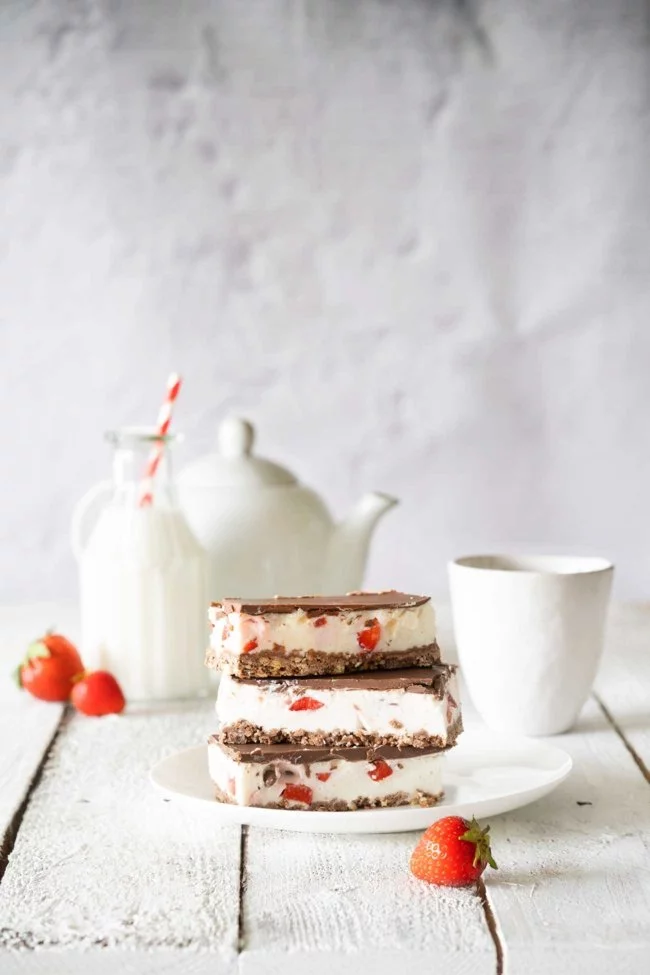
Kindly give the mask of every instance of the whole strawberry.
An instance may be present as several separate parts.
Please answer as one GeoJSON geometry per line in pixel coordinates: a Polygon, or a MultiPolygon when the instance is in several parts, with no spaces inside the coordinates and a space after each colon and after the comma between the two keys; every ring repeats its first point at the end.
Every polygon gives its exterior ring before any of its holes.
{"type": "Polygon", "coordinates": [[[492,856],[489,839],[489,826],[482,829],[474,817],[470,822],[458,816],[451,816],[439,820],[426,830],[411,855],[410,864],[411,872],[419,879],[441,886],[464,886],[475,882],[481,875],[488,864],[496,870],[497,865],[492,856]]]}
{"type": "Polygon", "coordinates": [[[101,716],[121,713],[125,706],[125,699],[121,687],[113,675],[106,671],[85,672],[79,680],[75,682],[71,695],[71,700],[76,709],[87,716],[101,716]]]}
{"type": "Polygon", "coordinates": [[[83,664],[76,648],[67,638],[49,630],[43,637],[30,645],[25,656],[14,673],[17,684],[34,696],[42,700],[54,702],[64,702],[68,700],[76,677],[83,672],[83,664]]]}

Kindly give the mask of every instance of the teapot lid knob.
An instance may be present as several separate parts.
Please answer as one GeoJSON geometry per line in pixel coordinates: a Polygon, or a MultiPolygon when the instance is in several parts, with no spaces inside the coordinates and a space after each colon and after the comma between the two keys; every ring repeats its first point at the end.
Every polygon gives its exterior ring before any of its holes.
{"type": "Polygon", "coordinates": [[[242,418],[230,417],[222,421],[218,430],[218,451],[212,452],[194,461],[179,474],[178,482],[182,489],[199,488],[249,488],[263,486],[292,486],[297,483],[295,478],[289,471],[277,464],[252,454],[255,435],[255,430],[252,424],[242,418]]]}
{"type": "Polygon", "coordinates": [[[253,424],[241,418],[230,417],[224,420],[220,425],[218,433],[218,440],[220,452],[223,456],[230,458],[249,456],[252,450],[255,434],[253,424]]]}

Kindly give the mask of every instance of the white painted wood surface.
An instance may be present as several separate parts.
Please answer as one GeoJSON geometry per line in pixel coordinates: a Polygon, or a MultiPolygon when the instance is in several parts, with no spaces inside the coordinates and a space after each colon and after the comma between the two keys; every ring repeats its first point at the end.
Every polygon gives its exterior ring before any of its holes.
{"type": "Polygon", "coordinates": [[[0,609],[0,844],[15,815],[62,718],[63,707],[56,705],[44,705],[19,691],[10,676],[31,642],[51,626],[59,625],[74,638],[76,634],[76,614],[69,608],[41,604],[36,606],[0,609]]]}
{"type": "MultiPolygon", "coordinates": [[[[249,829],[244,839],[244,863],[240,864],[241,830],[216,828],[208,812],[162,800],[148,785],[146,772],[159,756],[202,739],[213,724],[211,703],[101,719],[66,717],[25,812],[0,887],[0,970],[3,975],[74,975],[78,973],[276,975],[407,971],[437,975],[481,975],[498,971],[495,945],[478,892],[431,889],[410,877],[406,863],[416,836],[313,836],[249,829]]],[[[650,883],[641,865],[650,862],[650,784],[643,771],[650,758],[650,607],[624,607],[614,613],[608,650],[597,684],[598,699],[589,702],[575,731],[554,740],[574,756],[575,772],[555,793],[538,803],[493,821],[492,828],[500,870],[486,879],[506,973],[630,973],[644,972],[650,952],[650,883]]],[[[13,819],[60,719],[60,708],[35,702],[0,683],[0,830],[13,819]]],[[[0,612],[0,668],[7,670],[26,642],[54,617],[51,606],[0,612]]],[[[74,618],[57,614],[74,634],[74,618]]]]}
{"type": "Polygon", "coordinates": [[[24,818],[0,892],[1,942],[7,948],[87,950],[114,947],[143,950],[192,947],[196,952],[217,950],[228,960],[237,950],[239,883],[239,827],[217,830],[204,810],[165,801],[147,782],[148,769],[170,748],[185,747],[207,736],[211,728],[212,705],[145,712],[93,721],[74,714],[67,717],[24,818]]]}
{"type": "Polygon", "coordinates": [[[489,892],[507,949],[508,972],[535,975],[553,972],[629,975],[641,974],[650,957],[650,836],[650,789],[596,704],[590,700],[575,731],[555,740],[574,757],[574,773],[550,796],[536,804],[494,820],[492,830],[501,868],[489,878],[489,892]]]}
{"type": "Polygon", "coordinates": [[[326,952],[316,971],[358,972],[360,952],[365,970],[395,971],[395,966],[410,972],[442,971],[456,975],[481,975],[495,972],[495,949],[475,890],[436,890],[415,880],[408,871],[408,859],[415,841],[414,835],[372,836],[304,835],[249,829],[246,851],[246,893],[243,918],[246,949],[243,970],[247,974],[313,971],[313,956],[326,952]],[[286,954],[288,946],[297,954],[288,961],[286,954]]]}
{"type": "Polygon", "coordinates": [[[612,614],[609,645],[596,682],[596,693],[636,754],[645,766],[645,773],[650,783],[650,693],[650,603],[614,607],[612,614]]]}

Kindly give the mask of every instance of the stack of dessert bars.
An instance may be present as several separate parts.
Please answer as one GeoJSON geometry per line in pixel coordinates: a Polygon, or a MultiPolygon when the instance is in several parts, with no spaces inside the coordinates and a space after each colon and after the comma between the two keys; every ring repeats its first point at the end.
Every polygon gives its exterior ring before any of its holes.
{"type": "Polygon", "coordinates": [[[211,640],[205,663],[222,671],[217,703],[220,729],[208,742],[209,769],[219,801],[249,806],[334,811],[405,805],[432,806],[441,798],[443,753],[454,745],[462,725],[454,666],[441,662],[430,598],[391,591],[348,594],[342,597],[317,596],[260,600],[225,599],[210,606],[211,640]]]}

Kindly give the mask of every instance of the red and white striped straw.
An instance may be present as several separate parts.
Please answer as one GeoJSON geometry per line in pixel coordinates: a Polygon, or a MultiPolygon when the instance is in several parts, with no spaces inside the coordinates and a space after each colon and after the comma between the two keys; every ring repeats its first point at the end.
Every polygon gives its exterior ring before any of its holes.
{"type": "MultiPolygon", "coordinates": [[[[178,396],[183,381],[175,372],[168,377],[166,395],[159,412],[156,427],[156,437],[164,437],[168,432],[171,423],[173,406],[178,396]]],[[[139,505],[144,506],[151,504],[153,500],[153,489],[155,477],[164,453],[164,443],[159,441],[154,444],[149,456],[140,490],[139,505]]]]}

